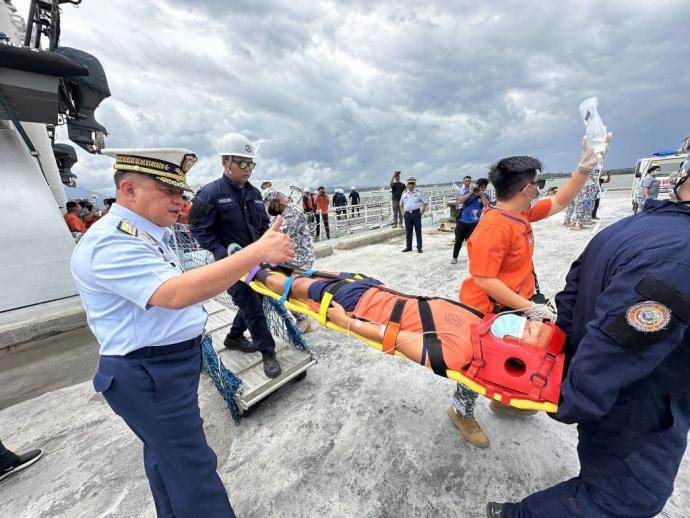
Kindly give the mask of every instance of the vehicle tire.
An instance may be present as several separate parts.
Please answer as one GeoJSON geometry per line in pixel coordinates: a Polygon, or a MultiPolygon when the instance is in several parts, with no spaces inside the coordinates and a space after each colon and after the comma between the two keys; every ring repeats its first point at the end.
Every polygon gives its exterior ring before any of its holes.
{"type": "Polygon", "coordinates": [[[294,379],[294,381],[298,382],[301,381],[306,378],[307,374],[307,372],[306,370],[298,374],[294,379]]]}
{"type": "Polygon", "coordinates": [[[636,214],[638,212],[639,206],[638,202],[633,202],[633,213],[636,214]]]}

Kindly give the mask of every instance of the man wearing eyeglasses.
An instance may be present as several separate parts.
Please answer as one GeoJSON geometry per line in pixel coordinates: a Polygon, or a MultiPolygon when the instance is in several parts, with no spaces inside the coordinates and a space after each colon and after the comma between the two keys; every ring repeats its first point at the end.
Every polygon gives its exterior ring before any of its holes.
{"type": "Polygon", "coordinates": [[[406,247],[402,251],[403,253],[412,251],[412,234],[414,229],[416,236],[417,253],[422,253],[422,231],[421,219],[428,206],[427,200],[423,193],[416,188],[416,180],[414,176],[407,179],[407,189],[403,194],[400,201],[400,212],[403,217],[406,230],[406,247]]]}
{"type": "MultiPolygon", "coordinates": [[[[569,363],[562,385],[558,412],[549,416],[568,424],[577,423],[579,472],[577,476],[530,495],[516,503],[488,503],[485,514],[489,518],[560,517],[626,517],[649,518],[660,515],[672,493],[686,448],[690,422],[690,252],[690,183],[685,166],[671,183],[674,201],[649,200],[638,215],[622,219],[596,235],[571,267],[565,287],[555,298],[559,312],[557,325],[567,332],[565,350],[569,363]]],[[[666,506],[666,516],[688,516],[682,495],[686,487],[679,480],[676,505],[666,506]]]]}
{"type": "MultiPolygon", "coordinates": [[[[201,246],[212,253],[216,261],[228,256],[227,247],[235,243],[243,248],[258,240],[269,227],[269,220],[260,191],[249,182],[252,172],[256,165],[254,161],[255,151],[254,145],[244,136],[236,133],[230,133],[223,138],[220,156],[224,174],[218,179],[204,186],[194,198],[189,215],[189,222],[192,233],[201,246]]],[[[252,290],[244,282],[238,282],[229,288],[228,292],[239,309],[224,343],[226,348],[248,353],[259,351],[262,355],[264,372],[268,378],[276,378],[281,372],[281,368],[275,356],[275,342],[270,332],[263,308],[262,297],[252,290]],[[248,329],[252,338],[251,342],[244,337],[244,332],[248,329]]]]}
{"type": "MultiPolygon", "coordinates": [[[[491,312],[518,311],[529,318],[554,321],[556,314],[538,289],[533,263],[534,237],[531,224],[564,210],[582,189],[599,158],[585,142],[580,162],[570,178],[553,197],[538,200],[545,181],[538,177],[544,166],[535,157],[515,156],[501,159],[490,167],[489,178],[494,187],[497,200],[496,206],[487,208],[468,242],[469,276],[463,281],[460,291],[460,302],[476,308],[485,313],[491,312]]],[[[462,437],[475,446],[486,449],[490,440],[473,417],[477,394],[458,384],[448,415],[462,437]]],[[[529,415],[530,411],[519,411],[493,400],[489,406],[495,414],[529,415]]]]}

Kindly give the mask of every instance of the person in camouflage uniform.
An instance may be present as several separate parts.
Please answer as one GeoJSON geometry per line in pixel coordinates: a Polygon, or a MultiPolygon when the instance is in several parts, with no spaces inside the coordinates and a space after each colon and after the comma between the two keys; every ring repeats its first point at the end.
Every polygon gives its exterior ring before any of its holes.
{"type": "MultiPolygon", "coordinates": [[[[281,232],[287,235],[292,239],[295,255],[291,262],[302,269],[310,269],[314,266],[315,256],[313,238],[310,228],[303,210],[282,193],[273,189],[269,189],[263,192],[263,200],[268,213],[273,218],[281,214],[284,220],[280,228],[281,232]]],[[[304,333],[311,331],[311,325],[309,319],[304,315],[297,313],[293,313],[299,329],[304,333]]]]}
{"type": "Polygon", "coordinates": [[[576,198],[567,208],[565,214],[564,225],[573,230],[580,230],[592,223],[592,214],[594,207],[594,203],[599,191],[599,185],[596,176],[596,169],[590,175],[584,186],[576,198]]]}

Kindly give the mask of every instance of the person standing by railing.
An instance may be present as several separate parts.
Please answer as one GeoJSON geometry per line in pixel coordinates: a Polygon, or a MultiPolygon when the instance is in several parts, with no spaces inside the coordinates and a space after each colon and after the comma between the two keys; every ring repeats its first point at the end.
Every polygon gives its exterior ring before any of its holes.
{"type": "Polygon", "coordinates": [[[333,196],[333,203],[335,208],[336,216],[337,221],[347,218],[347,199],[344,194],[343,189],[335,189],[335,192],[333,196]]]}
{"type": "Polygon", "coordinates": [[[400,223],[401,227],[403,223],[400,211],[400,200],[402,195],[405,190],[405,185],[400,181],[401,171],[394,171],[390,181],[392,210],[393,216],[393,228],[397,228],[400,223]]]}
{"type": "Polygon", "coordinates": [[[314,205],[314,201],[309,187],[305,187],[303,191],[301,206],[304,212],[307,222],[310,226],[314,221],[314,211],[315,213],[314,205]]]}
{"type": "Polygon", "coordinates": [[[325,188],[322,186],[318,186],[318,193],[315,199],[316,236],[316,240],[318,240],[320,235],[320,224],[322,218],[323,221],[327,239],[330,239],[330,233],[328,216],[329,208],[329,197],[325,192],[325,188]]]}
{"type": "Polygon", "coordinates": [[[348,197],[350,201],[350,205],[352,206],[351,213],[354,218],[355,209],[359,218],[360,212],[360,208],[359,206],[361,202],[360,199],[360,195],[354,186],[353,186],[350,193],[348,197]]]}
{"type": "Polygon", "coordinates": [[[400,205],[400,211],[403,216],[406,230],[406,247],[401,251],[404,253],[412,250],[412,234],[414,229],[416,239],[417,249],[418,253],[423,253],[422,247],[421,220],[422,216],[428,207],[428,200],[420,190],[416,188],[416,177],[409,177],[407,180],[407,189],[401,198],[400,205]]]}

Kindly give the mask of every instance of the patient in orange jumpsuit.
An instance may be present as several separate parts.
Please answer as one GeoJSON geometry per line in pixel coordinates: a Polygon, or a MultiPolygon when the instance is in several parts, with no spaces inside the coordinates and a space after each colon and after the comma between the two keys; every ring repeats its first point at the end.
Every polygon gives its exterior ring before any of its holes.
{"type": "MultiPolygon", "coordinates": [[[[318,276],[296,277],[290,288],[290,297],[305,301],[318,312],[323,297],[330,290],[335,292],[327,312],[328,320],[352,333],[383,345],[384,352],[392,353],[397,350],[415,362],[430,366],[430,359],[426,353],[424,342],[424,333],[434,333],[441,342],[443,358],[448,369],[460,371],[472,361],[471,325],[480,323],[483,316],[481,312],[458,302],[439,298],[424,299],[432,319],[432,329],[424,319],[418,297],[401,294],[385,288],[381,282],[370,277],[350,282],[344,279],[352,278],[354,274],[342,273],[323,278],[318,276]],[[392,339],[384,340],[396,306],[398,312],[395,332],[392,339]],[[333,289],[339,283],[338,290],[333,289]]],[[[497,315],[491,326],[491,333],[502,339],[510,339],[542,348],[546,347],[553,329],[544,323],[513,314],[497,315]]],[[[260,270],[255,277],[277,294],[282,294],[288,279],[285,275],[268,270],[260,270]]]]}

